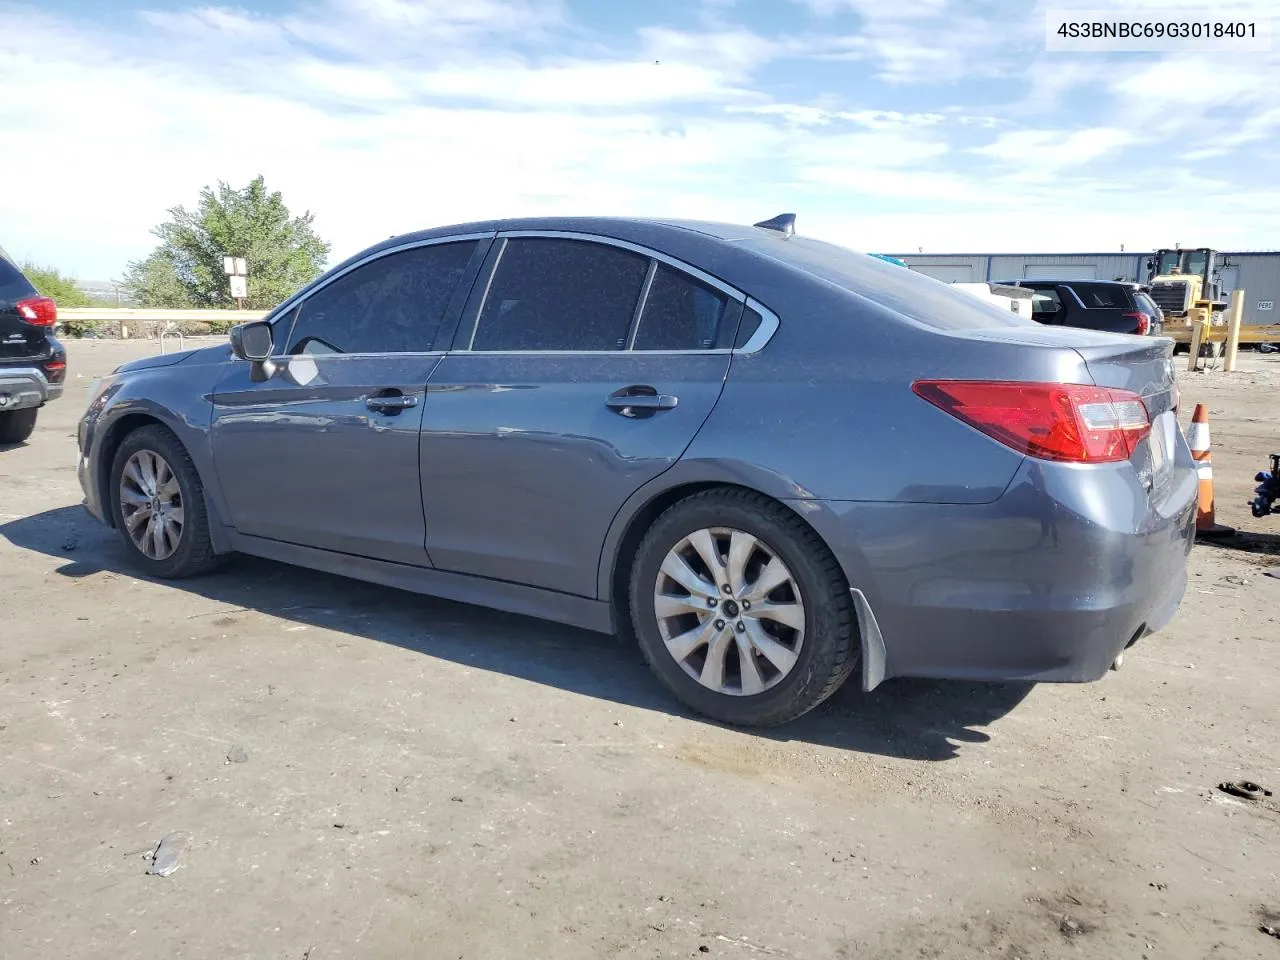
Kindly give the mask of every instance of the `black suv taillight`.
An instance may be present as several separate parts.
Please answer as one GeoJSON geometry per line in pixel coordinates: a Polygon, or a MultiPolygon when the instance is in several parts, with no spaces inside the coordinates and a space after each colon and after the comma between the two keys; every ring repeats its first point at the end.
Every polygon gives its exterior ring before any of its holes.
{"type": "Polygon", "coordinates": [[[42,362],[41,366],[49,383],[61,383],[65,380],[66,372],[66,355],[64,351],[58,350],[48,359],[42,362]]]}
{"type": "Polygon", "coordinates": [[[1144,312],[1133,311],[1124,313],[1124,317],[1134,321],[1136,325],[1136,333],[1139,335],[1147,335],[1151,327],[1151,318],[1144,312]]]}
{"type": "Polygon", "coordinates": [[[57,320],[57,310],[55,302],[52,298],[41,296],[33,296],[18,301],[15,306],[20,318],[29,325],[41,327],[53,327],[57,320]]]}

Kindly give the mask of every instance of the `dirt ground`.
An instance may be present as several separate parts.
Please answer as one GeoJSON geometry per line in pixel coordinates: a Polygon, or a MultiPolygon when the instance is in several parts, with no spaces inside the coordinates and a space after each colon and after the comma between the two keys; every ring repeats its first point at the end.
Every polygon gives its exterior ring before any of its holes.
{"type": "Polygon", "coordinates": [[[1074,686],[891,682],[869,696],[849,688],[802,722],[762,735],[693,720],[663,694],[634,651],[614,639],[245,558],[200,581],[161,584],[134,575],[114,537],[84,514],[74,470],[74,431],[92,378],[155,344],[73,341],[68,396],[46,409],[29,444],[0,450],[0,956],[7,958],[542,958],[1152,958],[1280,958],[1280,942],[1258,928],[1280,924],[1280,584],[1262,573],[1280,563],[1280,517],[1254,521],[1244,504],[1267,454],[1280,451],[1280,358],[1243,354],[1244,373],[1181,374],[1185,418],[1198,400],[1211,409],[1219,518],[1249,533],[1228,545],[1195,547],[1190,591],[1173,625],[1130,650],[1124,669],[1095,684],[1074,686]],[[157,841],[179,830],[190,836],[172,875],[148,875],[157,841]],[[1249,778],[1277,790],[1267,803],[1231,799],[1216,784],[1249,778]]]}

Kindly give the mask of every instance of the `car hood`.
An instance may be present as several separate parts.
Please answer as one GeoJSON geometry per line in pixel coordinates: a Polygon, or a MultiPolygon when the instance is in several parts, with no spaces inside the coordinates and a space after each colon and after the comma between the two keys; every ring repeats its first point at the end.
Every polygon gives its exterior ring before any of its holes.
{"type": "Polygon", "coordinates": [[[225,343],[208,347],[196,348],[172,353],[160,354],[127,362],[116,368],[113,374],[124,374],[156,368],[171,366],[188,361],[194,357],[203,356],[208,359],[213,359],[226,354],[228,347],[225,343]]]}

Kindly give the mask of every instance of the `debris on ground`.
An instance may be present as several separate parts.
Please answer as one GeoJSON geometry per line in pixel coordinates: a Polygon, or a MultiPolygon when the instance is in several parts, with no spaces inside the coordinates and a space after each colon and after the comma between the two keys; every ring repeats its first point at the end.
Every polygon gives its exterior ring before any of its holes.
{"type": "Polygon", "coordinates": [[[1280,928],[1264,924],[1259,926],[1259,931],[1273,938],[1280,939],[1280,928]]]}
{"type": "Polygon", "coordinates": [[[243,763],[247,762],[248,758],[247,752],[241,747],[237,745],[231,747],[226,756],[227,763],[243,763]]]}
{"type": "Polygon", "coordinates": [[[1234,782],[1224,782],[1217,785],[1220,791],[1239,798],[1249,800],[1256,800],[1262,797],[1271,797],[1273,792],[1252,781],[1243,780],[1234,782]]]}
{"type": "Polygon", "coordinates": [[[157,846],[148,870],[148,874],[167,877],[177,870],[180,864],[180,857],[190,843],[191,835],[185,831],[174,831],[163,838],[157,846]]]}

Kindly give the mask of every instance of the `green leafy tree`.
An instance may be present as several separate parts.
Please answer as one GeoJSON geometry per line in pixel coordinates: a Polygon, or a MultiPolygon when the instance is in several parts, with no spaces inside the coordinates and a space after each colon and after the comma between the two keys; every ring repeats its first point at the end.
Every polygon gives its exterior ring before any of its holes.
{"type": "Polygon", "coordinates": [[[77,287],[73,278],[62,273],[54,267],[40,266],[28,261],[22,265],[21,270],[40,294],[51,297],[59,307],[67,309],[89,306],[92,301],[89,295],[77,287]]]}
{"type": "Polygon", "coordinates": [[[319,238],[312,228],[313,214],[292,215],[278,192],[269,192],[261,175],[240,190],[219,181],[216,188],[203,188],[195,211],[180,206],[169,209],[170,219],[152,230],[161,243],[145,260],[130,262],[125,281],[143,307],[235,308],[223,264],[223,255],[241,256],[247,261],[248,273],[246,308],[269,310],[323,271],[331,245],[319,238]]]}

